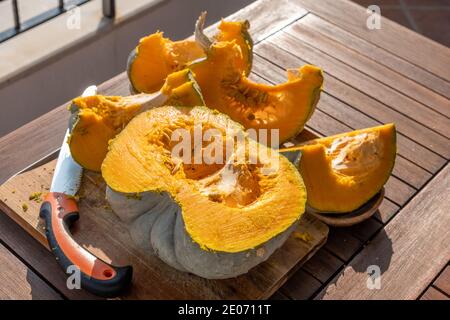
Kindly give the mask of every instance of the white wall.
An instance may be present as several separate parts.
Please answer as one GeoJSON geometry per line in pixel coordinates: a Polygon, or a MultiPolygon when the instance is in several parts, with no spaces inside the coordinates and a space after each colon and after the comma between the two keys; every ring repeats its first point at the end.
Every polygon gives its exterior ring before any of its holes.
{"type": "Polygon", "coordinates": [[[4,86],[0,90],[0,137],[8,133],[69,100],[73,97],[79,95],[86,86],[93,83],[98,84],[110,78],[124,70],[128,54],[135,46],[139,38],[159,30],[164,31],[166,36],[176,39],[182,39],[192,34],[194,22],[202,10],[208,10],[208,24],[209,24],[236,11],[255,0],[166,0],[149,11],[120,26],[93,42],[81,46],[60,58],[37,70],[31,71],[27,75],[4,86]]]}

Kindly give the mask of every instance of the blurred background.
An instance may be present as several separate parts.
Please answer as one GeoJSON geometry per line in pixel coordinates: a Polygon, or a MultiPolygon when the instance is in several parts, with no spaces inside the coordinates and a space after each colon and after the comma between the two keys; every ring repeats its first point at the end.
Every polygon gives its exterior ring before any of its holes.
{"type": "MultiPolygon", "coordinates": [[[[6,134],[60,105],[77,95],[89,84],[99,84],[125,70],[126,58],[142,36],[161,30],[171,39],[182,39],[192,34],[194,22],[202,10],[208,11],[207,25],[250,4],[253,0],[56,0],[0,0],[0,138],[6,134]],[[115,19],[110,19],[113,13],[115,7],[115,19]]],[[[450,46],[450,0],[353,0],[359,4],[366,7],[372,4],[380,6],[382,15],[447,46],[450,46]]]]}
{"type": "Polygon", "coordinates": [[[442,44],[450,48],[450,0],[352,0],[365,7],[367,7],[372,4],[380,6],[382,15],[400,24],[442,44]]]}

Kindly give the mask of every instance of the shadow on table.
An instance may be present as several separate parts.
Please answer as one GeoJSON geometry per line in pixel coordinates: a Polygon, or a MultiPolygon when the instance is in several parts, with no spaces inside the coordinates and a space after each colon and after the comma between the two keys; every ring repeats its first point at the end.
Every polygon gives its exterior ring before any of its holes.
{"type": "Polygon", "coordinates": [[[373,290],[382,289],[383,284],[382,280],[382,276],[389,268],[393,252],[392,242],[386,233],[384,229],[381,229],[373,240],[367,245],[354,257],[349,261],[342,271],[331,280],[328,284],[314,299],[332,298],[331,299],[347,298],[349,299],[358,297],[347,294],[350,289],[354,292],[364,292],[373,290]]]}

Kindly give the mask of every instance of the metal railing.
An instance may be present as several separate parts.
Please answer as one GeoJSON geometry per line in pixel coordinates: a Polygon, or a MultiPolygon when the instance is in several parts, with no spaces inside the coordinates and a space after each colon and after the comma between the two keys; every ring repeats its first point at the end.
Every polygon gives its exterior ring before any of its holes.
{"type": "MultiPolygon", "coordinates": [[[[19,0],[11,0],[13,20],[14,25],[10,28],[4,31],[0,32],[0,43],[5,41],[19,34],[60,15],[61,14],[75,7],[93,0],[71,0],[69,1],[59,0],[56,7],[36,15],[24,21],[21,20],[20,12],[18,4],[19,0]]],[[[103,16],[107,18],[113,18],[115,15],[115,0],[102,0],[103,16]]],[[[6,0],[0,0],[0,3],[4,1],[6,0]]],[[[20,0],[23,1],[30,1],[28,0],[20,0]]]]}

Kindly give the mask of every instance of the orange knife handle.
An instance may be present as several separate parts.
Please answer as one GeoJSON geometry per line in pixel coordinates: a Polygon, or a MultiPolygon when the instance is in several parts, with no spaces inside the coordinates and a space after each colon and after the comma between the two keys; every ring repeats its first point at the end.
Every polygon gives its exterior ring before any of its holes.
{"type": "Polygon", "coordinates": [[[97,257],[82,247],[73,239],[69,230],[72,224],[79,219],[78,207],[75,199],[63,193],[50,192],[45,198],[40,210],[40,217],[45,220],[46,237],[53,254],[60,265],[66,273],[70,272],[69,267],[74,266],[80,271],[80,283],[82,288],[97,295],[105,297],[111,297],[116,296],[126,288],[130,284],[132,276],[132,266],[121,267],[117,267],[110,265],[97,257]]]}

